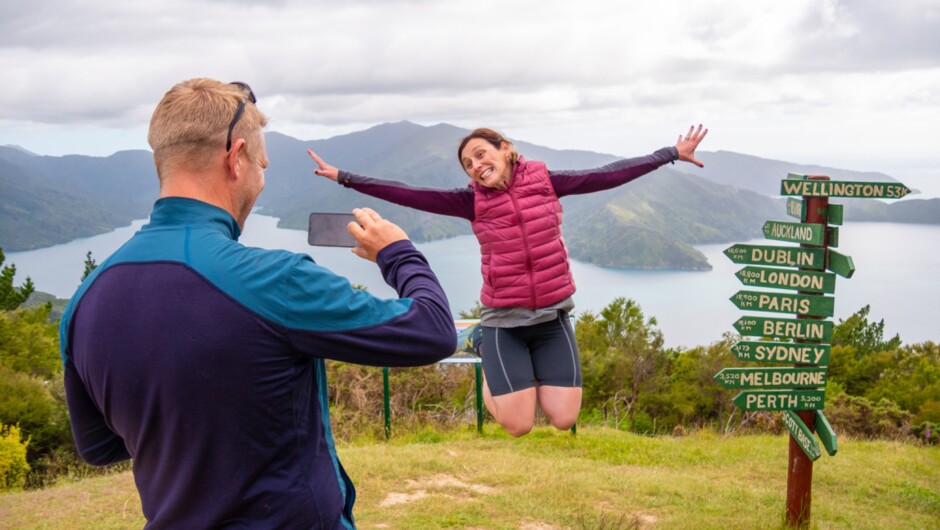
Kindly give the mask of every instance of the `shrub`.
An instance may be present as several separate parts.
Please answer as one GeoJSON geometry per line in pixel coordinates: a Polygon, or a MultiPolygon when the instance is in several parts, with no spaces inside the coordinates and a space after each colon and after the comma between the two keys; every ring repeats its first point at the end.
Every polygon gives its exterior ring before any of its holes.
{"type": "Polygon", "coordinates": [[[836,433],[864,438],[883,438],[896,439],[908,436],[911,432],[912,414],[902,409],[895,403],[885,398],[875,403],[863,397],[841,394],[830,399],[824,411],[826,416],[836,433]]]}
{"type": "Polygon", "coordinates": [[[911,435],[928,445],[940,445],[940,423],[925,421],[911,428],[911,435]]]}
{"type": "MultiPolygon", "coordinates": [[[[472,366],[464,364],[437,364],[416,368],[393,368],[389,370],[389,402],[393,432],[409,432],[420,430],[425,425],[450,426],[461,424],[474,425],[476,420],[475,404],[474,371],[472,366]]],[[[331,362],[327,364],[331,420],[334,436],[340,440],[349,440],[358,436],[384,437],[383,404],[383,376],[381,368],[331,362]]]]}
{"type": "Polygon", "coordinates": [[[0,423],[17,425],[31,441],[29,448],[29,456],[31,460],[39,457],[58,448],[71,445],[71,435],[64,398],[61,400],[55,395],[61,392],[62,381],[58,379],[46,382],[36,377],[14,371],[0,365],[0,423]]]}
{"type": "Polygon", "coordinates": [[[22,441],[20,429],[16,426],[0,425],[0,492],[17,491],[21,490],[26,481],[27,475],[30,469],[26,457],[28,441],[22,441]]]}

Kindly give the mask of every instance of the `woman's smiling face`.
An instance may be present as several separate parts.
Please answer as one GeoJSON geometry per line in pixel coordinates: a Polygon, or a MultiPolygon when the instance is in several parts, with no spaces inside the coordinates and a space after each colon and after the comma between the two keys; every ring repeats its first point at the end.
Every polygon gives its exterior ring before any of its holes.
{"type": "Polygon", "coordinates": [[[510,145],[504,141],[498,149],[489,142],[481,138],[473,138],[466,145],[461,154],[461,162],[465,171],[471,179],[484,186],[492,188],[505,189],[511,176],[512,166],[510,162],[510,145]]]}

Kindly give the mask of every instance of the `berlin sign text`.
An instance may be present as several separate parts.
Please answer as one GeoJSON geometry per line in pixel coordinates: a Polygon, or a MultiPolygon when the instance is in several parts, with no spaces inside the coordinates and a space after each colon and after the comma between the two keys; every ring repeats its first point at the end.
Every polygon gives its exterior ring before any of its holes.
{"type": "Polygon", "coordinates": [[[833,326],[831,321],[804,319],[773,318],[750,316],[745,316],[738,319],[734,324],[735,329],[742,335],[749,336],[757,336],[773,338],[784,338],[828,342],[832,336],[833,326]]]}

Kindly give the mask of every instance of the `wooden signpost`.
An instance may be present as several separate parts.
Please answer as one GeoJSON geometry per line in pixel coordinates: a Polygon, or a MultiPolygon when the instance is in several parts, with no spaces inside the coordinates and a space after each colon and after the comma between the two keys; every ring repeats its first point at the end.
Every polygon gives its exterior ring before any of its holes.
{"type": "Polygon", "coordinates": [[[823,414],[831,350],[832,322],[824,319],[834,315],[834,296],[837,275],[850,279],[856,270],[852,258],[830,249],[838,246],[838,226],[843,223],[843,206],[829,203],[828,197],[899,199],[911,191],[901,183],[831,181],[827,176],[809,176],[790,173],[781,183],[780,194],[787,197],[786,213],[800,222],[768,221],[762,227],[765,239],[797,243],[800,247],[736,244],[723,251],[736,264],[747,265],[735,274],[744,286],[751,288],[790,290],[786,292],[762,290],[740,290],[729,298],[738,308],[751,311],[794,314],[796,319],[744,315],[733,324],[742,337],[761,337],[761,340],[740,340],[730,349],[737,359],[750,362],[793,363],[793,367],[730,367],[722,369],[714,377],[722,386],[741,390],[732,400],[743,411],[782,411],[781,421],[790,433],[786,513],[787,525],[806,528],[810,521],[812,464],[823,455],[816,435],[830,457],[838,451],[837,436],[823,414]]]}

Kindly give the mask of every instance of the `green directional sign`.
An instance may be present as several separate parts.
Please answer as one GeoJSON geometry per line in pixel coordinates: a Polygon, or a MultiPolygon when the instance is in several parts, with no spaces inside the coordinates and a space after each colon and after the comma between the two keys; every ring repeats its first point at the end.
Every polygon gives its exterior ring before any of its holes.
{"type": "Polygon", "coordinates": [[[799,315],[830,317],[834,314],[834,297],[828,297],[824,296],[741,290],[736,293],[729,299],[739,308],[745,310],[782,313],[795,313],[799,315]]]}
{"type": "Polygon", "coordinates": [[[787,215],[802,220],[801,221],[805,219],[805,203],[803,200],[794,198],[790,197],[792,198],[788,198],[786,206],[787,215]]]}
{"type": "Polygon", "coordinates": [[[829,321],[806,319],[773,318],[746,316],[737,320],[734,324],[735,329],[743,336],[759,336],[773,338],[782,338],[828,342],[832,335],[833,323],[829,321]]]}
{"type": "Polygon", "coordinates": [[[821,271],[825,269],[824,259],[825,255],[824,249],[742,244],[736,244],[723,251],[733,262],[740,264],[768,265],[794,267],[821,271]]]}
{"type": "Polygon", "coordinates": [[[839,204],[834,204],[830,203],[827,208],[826,215],[829,224],[834,225],[842,225],[844,217],[844,210],[843,205],[839,204]]]}
{"type": "Polygon", "coordinates": [[[766,239],[792,242],[813,245],[822,245],[824,241],[825,231],[825,226],[821,224],[784,222],[783,221],[766,221],[763,227],[763,233],[766,239]]]}
{"type": "Polygon", "coordinates": [[[786,410],[781,416],[782,423],[784,424],[797,444],[811,461],[814,461],[821,457],[822,453],[818,443],[812,433],[799,416],[791,410],[786,410]]]}
{"type": "Polygon", "coordinates": [[[830,273],[807,271],[800,271],[752,266],[747,266],[735,274],[744,285],[758,287],[786,289],[792,289],[801,291],[821,293],[835,293],[835,275],[830,273]]]}
{"type": "Polygon", "coordinates": [[[822,197],[844,197],[863,198],[900,199],[912,191],[901,183],[879,182],[853,182],[822,180],[802,180],[789,178],[781,181],[780,195],[785,196],[822,197]]]}
{"type": "Polygon", "coordinates": [[[833,250],[828,250],[829,259],[828,270],[829,270],[845,278],[851,278],[855,271],[854,260],[849,256],[845,255],[833,250]]]}
{"type": "Polygon", "coordinates": [[[826,385],[827,379],[827,368],[813,367],[809,368],[799,367],[775,367],[739,368],[724,368],[713,377],[725,388],[795,388],[822,387],[826,385]]]}
{"type": "Polygon", "coordinates": [[[740,341],[730,348],[732,352],[738,359],[745,361],[788,363],[818,365],[828,365],[831,353],[831,346],[826,344],[787,343],[764,341],[740,341]]]}
{"type": "Polygon", "coordinates": [[[815,416],[815,430],[827,452],[830,456],[834,456],[837,453],[838,449],[836,434],[829,423],[822,411],[820,409],[815,416]]]}
{"type": "Polygon", "coordinates": [[[742,411],[787,410],[821,410],[824,406],[824,390],[743,390],[734,397],[733,401],[742,411]]]}

